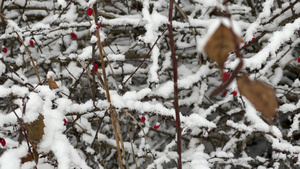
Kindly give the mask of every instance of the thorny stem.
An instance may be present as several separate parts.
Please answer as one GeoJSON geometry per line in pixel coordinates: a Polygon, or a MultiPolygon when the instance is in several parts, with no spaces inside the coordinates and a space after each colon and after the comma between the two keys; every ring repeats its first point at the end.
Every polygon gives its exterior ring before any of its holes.
{"type": "Polygon", "coordinates": [[[177,62],[175,50],[175,46],[174,41],[172,23],[173,7],[174,1],[172,0],[170,0],[169,7],[169,22],[168,26],[170,42],[171,53],[173,64],[173,73],[174,79],[173,77],[174,87],[174,107],[176,115],[176,120],[177,126],[176,124],[177,130],[177,144],[178,162],[177,167],[178,169],[182,169],[181,154],[181,137],[180,118],[179,110],[178,97],[178,87],[177,83],[178,81],[177,62]]]}

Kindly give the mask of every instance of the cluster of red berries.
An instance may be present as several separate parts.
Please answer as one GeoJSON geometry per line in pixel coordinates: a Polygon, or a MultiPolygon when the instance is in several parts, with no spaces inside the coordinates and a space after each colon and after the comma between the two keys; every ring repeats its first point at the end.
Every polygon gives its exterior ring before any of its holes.
{"type": "Polygon", "coordinates": [[[160,127],[160,123],[157,122],[153,127],[154,129],[158,129],[160,127]]]}
{"type": "Polygon", "coordinates": [[[96,28],[99,29],[101,27],[100,23],[99,25],[98,23],[96,28]]]}
{"type": "MultiPolygon", "coordinates": [[[[242,48],[244,49],[246,47],[247,43],[246,42],[242,48]]],[[[253,42],[255,38],[254,35],[251,41],[252,42],[253,42]]]]}
{"type": "Polygon", "coordinates": [[[0,138],[0,142],[2,146],[5,146],[6,144],[6,142],[4,138],[0,138]]]}
{"type": "Polygon", "coordinates": [[[98,64],[94,64],[94,71],[97,72],[98,70],[98,64]]]}
{"type": "MultiPolygon", "coordinates": [[[[93,9],[92,8],[88,8],[87,11],[87,13],[90,17],[93,13],[93,9]]],[[[99,29],[101,27],[100,23],[99,25],[98,23],[96,28],[99,29]]]]}
{"type": "MultiPolygon", "coordinates": [[[[8,49],[5,47],[1,49],[3,50],[2,51],[5,53],[7,53],[8,49]]],[[[34,44],[33,40],[30,40],[29,42],[30,46],[34,46],[34,44]]]]}
{"type": "MultiPolygon", "coordinates": [[[[154,129],[158,129],[160,127],[160,123],[157,122],[153,127],[154,129]]],[[[142,116],[140,119],[140,120],[142,123],[145,122],[146,119],[145,116],[142,116]]]]}
{"type": "Polygon", "coordinates": [[[77,35],[73,32],[70,33],[72,34],[70,34],[73,39],[74,37],[75,41],[77,39],[77,35]]]}
{"type": "MultiPolygon", "coordinates": [[[[157,122],[153,127],[154,129],[158,129],[160,127],[160,123],[157,122]]],[[[145,116],[142,116],[140,119],[140,120],[142,123],[145,122],[146,119],[145,116]]],[[[177,122],[175,121],[174,120],[174,125],[177,126],[177,122]]]]}
{"type": "Polygon", "coordinates": [[[7,48],[3,47],[5,48],[2,49],[4,53],[7,53],[8,49],[7,51],[7,48]]]}
{"type": "Polygon", "coordinates": [[[33,46],[34,44],[33,40],[30,40],[29,42],[30,46],[33,46]]]}
{"type": "MultiPolygon", "coordinates": [[[[224,72],[222,76],[222,81],[224,82],[228,81],[229,77],[230,79],[230,74],[226,72],[224,72]]],[[[237,91],[233,91],[232,93],[235,97],[237,95],[237,91]]],[[[225,90],[222,95],[225,96],[227,93],[227,91],[225,90]]]]}
{"type": "Polygon", "coordinates": [[[87,9],[87,13],[90,17],[93,13],[93,9],[92,8],[89,8],[87,9]]]}
{"type": "MultiPolygon", "coordinates": [[[[233,91],[232,94],[235,96],[237,96],[237,91],[233,91]]],[[[222,95],[225,96],[227,93],[227,91],[225,90],[222,95]]]]}

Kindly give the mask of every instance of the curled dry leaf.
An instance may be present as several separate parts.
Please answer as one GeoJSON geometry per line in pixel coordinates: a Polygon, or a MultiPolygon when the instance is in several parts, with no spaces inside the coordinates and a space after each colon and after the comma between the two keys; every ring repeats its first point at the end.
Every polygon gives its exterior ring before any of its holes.
{"type": "Polygon", "coordinates": [[[29,152],[26,156],[21,158],[21,164],[23,164],[27,162],[33,161],[37,162],[35,163],[38,164],[39,155],[38,152],[37,152],[35,147],[33,147],[32,150],[32,152],[29,152]]]}
{"type": "Polygon", "coordinates": [[[26,155],[26,156],[21,158],[21,164],[23,164],[27,162],[35,160],[34,159],[34,158],[30,152],[26,155]]]}
{"type": "Polygon", "coordinates": [[[49,78],[48,79],[49,88],[52,90],[58,88],[59,88],[55,81],[54,81],[52,76],[49,78]]]}
{"type": "Polygon", "coordinates": [[[276,110],[278,106],[277,99],[274,92],[274,89],[270,86],[260,81],[256,80],[250,80],[246,74],[241,75],[243,76],[237,78],[237,83],[239,92],[247,98],[254,106],[257,110],[261,112],[263,117],[267,120],[267,121],[271,126],[273,123],[273,117],[276,116],[277,112],[276,110]]]}
{"type": "Polygon", "coordinates": [[[25,123],[25,127],[27,131],[27,136],[29,140],[33,145],[34,142],[34,144],[39,142],[41,140],[44,133],[44,126],[45,128],[44,122],[44,118],[42,114],[40,114],[37,119],[37,120],[34,121],[30,123],[25,123]]]}
{"type": "Polygon", "coordinates": [[[223,67],[224,69],[224,64],[227,59],[229,52],[233,51],[235,48],[237,42],[239,44],[244,41],[239,37],[236,35],[232,33],[231,29],[227,27],[223,24],[222,23],[210,38],[206,44],[204,48],[204,50],[209,57],[218,64],[222,73],[223,67]]]}

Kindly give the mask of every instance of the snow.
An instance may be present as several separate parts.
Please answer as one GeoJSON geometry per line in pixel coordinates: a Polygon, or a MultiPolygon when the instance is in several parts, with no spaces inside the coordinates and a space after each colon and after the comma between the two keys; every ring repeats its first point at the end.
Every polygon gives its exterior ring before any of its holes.
{"type": "MultiPolygon", "coordinates": [[[[211,71],[208,67],[208,65],[204,65],[200,67],[196,73],[188,76],[183,77],[178,80],[178,87],[181,88],[190,88],[192,85],[201,80],[201,77],[205,77],[211,71]]],[[[164,84],[159,86],[155,91],[155,94],[162,97],[167,98],[173,91],[173,82],[169,81],[164,84]]]]}
{"type": "Polygon", "coordinates": [[[77,18],[76,7],[72,2],[70,6],[69,6],[68,10],[64,16],[63,16],[67,21],[71,23],[75,21],[77,18]]]}
{"type": "Polygon", "coordinates": [[[1,62],[0,63],[0,75],[1,77],[2,73],[4,73],[6,68],[4,64],[1,62]]]}
{"type": "Polygon", "coordinates": [[[10,149],[4,152],[2,156],[1,154],[0,161],[0,168],[3,169],[11,168],[16,169],[20,169],[21,157],[26,156],[27,152],[27,146],[24,141],[23,144],[20,146],[16,148],[12,149],[10,149]]]}
{"type": "Polygon", "coordinates": [[[282,68],[278,67],[279,68],[276,68],[273,76],[271,80],[271,82],[272,86],[273,86],[277,85],[280,81],[283,75],[283,71],[282,68]]]}
{"type": "MultiPolygon", "coordinates": [[[[117,167],[116,148],[117,144],[110,115],[110,107],[116,110],[124,143],[124,149],[129,161],[129,168],[136,168],[133,158],[133,149],[136,156],[138,168],[177,168],[177,134],[175,121],[173,68],[170,48],[168,31],[162,34],[168,23],[168,1],[160,0],[128,1],[128,9],[127,3],[117,2],[110,6],[107,2],[98,4],[96,0],[59,1],[17,1],[3,1],[2,13],[7,19],[0,34],[0,45],[9,49],[8,53],[0,52],[0,86],[0,138],[6,140],[6,146],[0,145],[0,169],[27,169],[35,167],[45,169],[93,168],[97,169],[117,167]],[[44,134],[41,140],[37,142],[38,164],[32,161],[21,164],[21,158],[27,155],[31,143],[24,139],[19,142],[20,129],[24,129],[18,117],[26,124],[35,121],[40,115],[44,117],[44,134]],[[94,74],[92,55],[96,56],[96,61],[99,65],[99,52],[95,30],[100,33],[105,55],[105,67],[111,103],[107,99],[107,94],[96,75],[95,84],[89,74],[94,74]],[[98,22],[102,28],[96,30],[95,17],[87,15],[86,10],[96,4],[98,9],[98,22]],[[143,64],[127,83],[122,85],[137,67],[153,45],[153,49],[143,64]],[[38,82],[36,73],[26,51],[26,45],[31,54],[42,82],[38,82]],[[51,76],[61,88],[54,90],[49,89],[47,80],[51,76]],[[127,58],[128,51],[134,53],[138,58],[127,58]],[[25,44],[17,42],[17,32],[25,44]],[[141,11],[138,11],[136,1],[141,3],[141,11]],[[77,39],[70,37],[71,31],[77,35],[77,39]],[[109,60],[116,78],[113,75],[107,60],[109,60]],[[30,46],[29,41],[34,38],[34,46],[30,46]],[[96,53],[93,54],[92,45],[96,45],[96,53]],[[145,123],[140,121],[140,117],[146,117],[145,123]],[[133,139],[131,148],[129,133],[133,139]],[[154,125],[160,125],[159,129],[155,130],[154,125]],[[90,89],[96,85],[96,92],[90,89]],[[128,112],[126,120],[124,113],[128,112]]],[[[264,0],[257,4],[257,9],[251,8],[249,4],[238,1],[224,4],[217,0],[197,0],[193,1],[176,1],[190,21],[186,22],[181,13],[174,9],[173,22],[175,47],[178,66],[179,111],[182,139],[182,162],[183,168],[252,168],[277,168],[284,167],[295,168],[300,162],[291,163],[299,156],[300,148],[297,138],[299,134],[299,89],[300,83],[298,75],[299,37],[300,18],[294,18],[291,9],[286,10],[295,0],[278,4],[279,1],[264,0]],[[251,79],[255,79],[265,82],[274,88],[279,104],[273,127],[266,123],[261,115],[247,99],[240,94],[234,97],[231,92],[237,89],[236,79],[224,90],[228,94],[211,97],[211,93],[222,84],[219,68],[204,55],[203,48],[208,40],[221,23],[233,28],[234,32],[246,42],[246,48],[241,48],[240,53],[245,64],[238,74],[247,73],[251,79]],[[191,28],[196,32],[196,42],[192,33],[191,28]],[[231,15],[230,21],[225,15],[228,11],[231,15]],[[216,9],[220,9],[220,14],[212,13],[216,9]],[[260,150],[254,149],[255,145],[260,145],[260,150]],[[203,62],[199,64],[200,55],[203,62]]],[[[230,53],[225,65],[226,72],[231,73],[240,61],[234,53],[230,53]]],[[[296,3],[293,8],[295,14],[299,13],[300,4],[296,3]]],[[[102,68],[97,71],[103,77],[102,68]]]]}
{"type": "Polygon", "coordinates": [[[23,119],[25,123],[29,123],[35,121],[38,117],[41,112],[42,109],[43,111],[43,107],[44,103],[42,99],[38,94],[34,93],[29,93],[28,98],[28,102],[25,98],[25,102],[27,102],[26,106],[26,112],[24,116],[23,115],[23,119]]]}
{"type": "Polygon", "coordinates": [[[299,119],[300,115],[298,114],[296,115],[295,115],[293,119],[293,123],[291,124],[291,128],[289,132],[288,133],[288,137],[291,137],[294,131],[300,130],[299,129],[299,119]]]}
{"type": "Polygon", "coordinates": [[[289,23],[284,26],[281,30],[274,32],[267,45],[260,51],[256,54],[250,58],[246,59],[244,59],[244,65],[245,67],[249,67],[252,70],[261,68],[260,67],[262,62],[263,64],[269,56],[270,54],[271,56],[271,58],[275,58],[275,53],[271,51],[276,51],[284,42],[288,41],[293,34],[294,31],[300,27],[300,17],[293,22],[294,23],[289,23]]]}
{"type": "Polygon", "coordinates": [[[113,19],[109,19],[109,20],[105,18],[103,18],[102,22],[103,24],[107,24],[113,26],[124,25],[128,25],[137,26],[141,24],[142,20],[142,19],[141,15],[129,15],[125,16],[119,16],[113,19]]]}
{"type": "Polygon", "coordinates": [[[263,4],[263,10],[259,15],[255,21],[250,25],[246,32],[245,39],[245,41],[252,41],[250,40],[254,37],[253,36],[260,26],[260,24],[264,18],[270,17],[269,16],[271,13],[271,9],[273,5],[274,0],[266,0],[263,4]]]}
{"type": "Polygon", "coordinates": [[[98,39],[94,34],[91,38],[90,42],[92,43],[96,43],[98,39]]]}
{"type": "Polygon", "coordinates": [[[65,8],[67,4],[65,0],[58,0],[58,3],[63,7],[61,8],[65,8]]]}
{"type": "Polygon", "coordinates": [[[196,169],[200,168],[207,169],[211,168],[208,166],[210,166],[207,160],[211,157],[210,156],[204,152],[205,147],[203,146],[205,145],[200,145],[196,147],[194,147],[183,153],[183,157],[184,156],[187,158],[184,160],[189,160],[192,162],[189,164],[183,165],[183,168],[189,168],[196,169]]]}
{"type": "Polygon", "coordinates": [[[278,109],[278,111],[282,111],[284,113],[291,111],[293,111],[298,107],[294,104],[285,104],[281,105],[278,109]]]}
{"type": "Polygon", "coordinates": [[[125,59],[125,55],[121,54],[108,54],[107,57],[109,60],[110,61],[124,61],[125,59]]]}

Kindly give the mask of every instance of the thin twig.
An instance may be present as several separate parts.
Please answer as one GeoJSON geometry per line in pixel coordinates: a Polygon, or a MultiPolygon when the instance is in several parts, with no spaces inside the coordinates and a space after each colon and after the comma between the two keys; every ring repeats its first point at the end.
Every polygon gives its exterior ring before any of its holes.
{"type": "Polygon", "coordinates": [[[192,26],[183,10],[181,8],[175,1],[173,1],[175,6],[184,18],[188,23],[190,26],[191,27],[189,27],[192,32],[193,36],[195,40],[196,45],[197,45],[197,41],[196,37],[195,28],[193,27],[192,26]]]}
{"type": "Polygon", "coordinates": [[[133,144],[133,141],[131,136],[130,129],[128,123],[127,114],[127,110],[124,110],[125,114],[124,112],[126,121],[127,130],[129,137],[131,145],[132,153],[133,157],[136,167],[136,169],[138,169],[137,161],[135,155],[133,144]]]}
{"type": "Polygon", "coordinates": [[[106,165],[104,163],[104,158],[101,151],[102,151],[101,148],[102,145],[101,144],[97,142],[97,143],[99,147],[99,151],[101,159],[102,159],[101,162],[104,168],[105,169],[107,169],[106,165]]]}
{"type": "Polygon", "coordinates": [[[26,46],[21,38],[18,33],[19,32],[15,32],[17,35],[20,41],[23,45],[25,48],[25,49],[27,52],[29,56],[33,66],[38,79],[39,83],[41,83],[40,77],[36,66],[33,59],[29,50],[26,46]]]}
{"type": "Polygon", "coordinates": [[[147,144],[145,131],[144,130],[143,128],[137,120],[126,110],[125,110],[128,115],[136,122],[141,129],[144,135],[145,143],[146,144],[147,144]]]}
{"type": "Polygon", "coordinates": [[[107,54],[104,49],[105,48],[102,48],[104,55],[110,68],[112,72],[113,77],[116,84],[117,91],[119,91],[119,88],[118,83],[116,79],[116,76],[112,67],[109,59],[107,54]]]}
{"type": "Polygon", "coordinates": [[[7,21],[7,19],[0,11],[0,17],[1,17],[5,20],[7,21]]]}
{"type": "Polygon", "coordinates": [[[114,113],[115,117],[116,122],[117,121],[116,125],[120,141],[122,149],[123,157],[125,159],[125,163],[126,169],[129,169],[128,161],[126,157],[126,154],[123,140],[122,133],[120,127],[120,125],[116,110],[113,108],[114,113]]]}
{"type": "Polygon", "coordinates": [[[66,7],[62,10],[57,19],[56,19],[49,25],[52,26],[53,25],[55,21],[61,17],[62,15],[72,2],[74,2],[74,0],[70,0],[66,7]]]}
{"type": "Polygon", "coordinates": [[[91,147],[93,147],[95,143],[97,138],[98,138],[98,133],[100,130],[103,119],[104,118],[99,118],[98,121],[96,133],[93,141],[91,145],[91,147]]]}
{"type": "MultiPolygon", "coordinates": [[[[92,74],[91,76],[89,69],[86,68],[81,62],[78,58],[76,58],[78,63],[80,63],[80,65],[81,65],[84,70],[85,68],[85,72],[86,71],[89,78],[92,78],[92,74]]],[[[100,87],[101,87],[99,83],[98,85],[100,87]]],[[[90,83],[90,82],[89,81],[89,83],[90,83]]]]}
{"type": "Polygon", "coordinates": [[[148,58],[155,45],[156,45],[158,41],[164,33],[165,33],[167,29],[165,29],[162,34],[162,35],[159,35],[155,42],[152,46],[150,50],[144,58],[143,60],[135,70],[128,78],[123,84],[125,85],[130,78],[132,78],[132,77],[142,65],[145,61],[146,59],[147,58],[148,58]]]}

